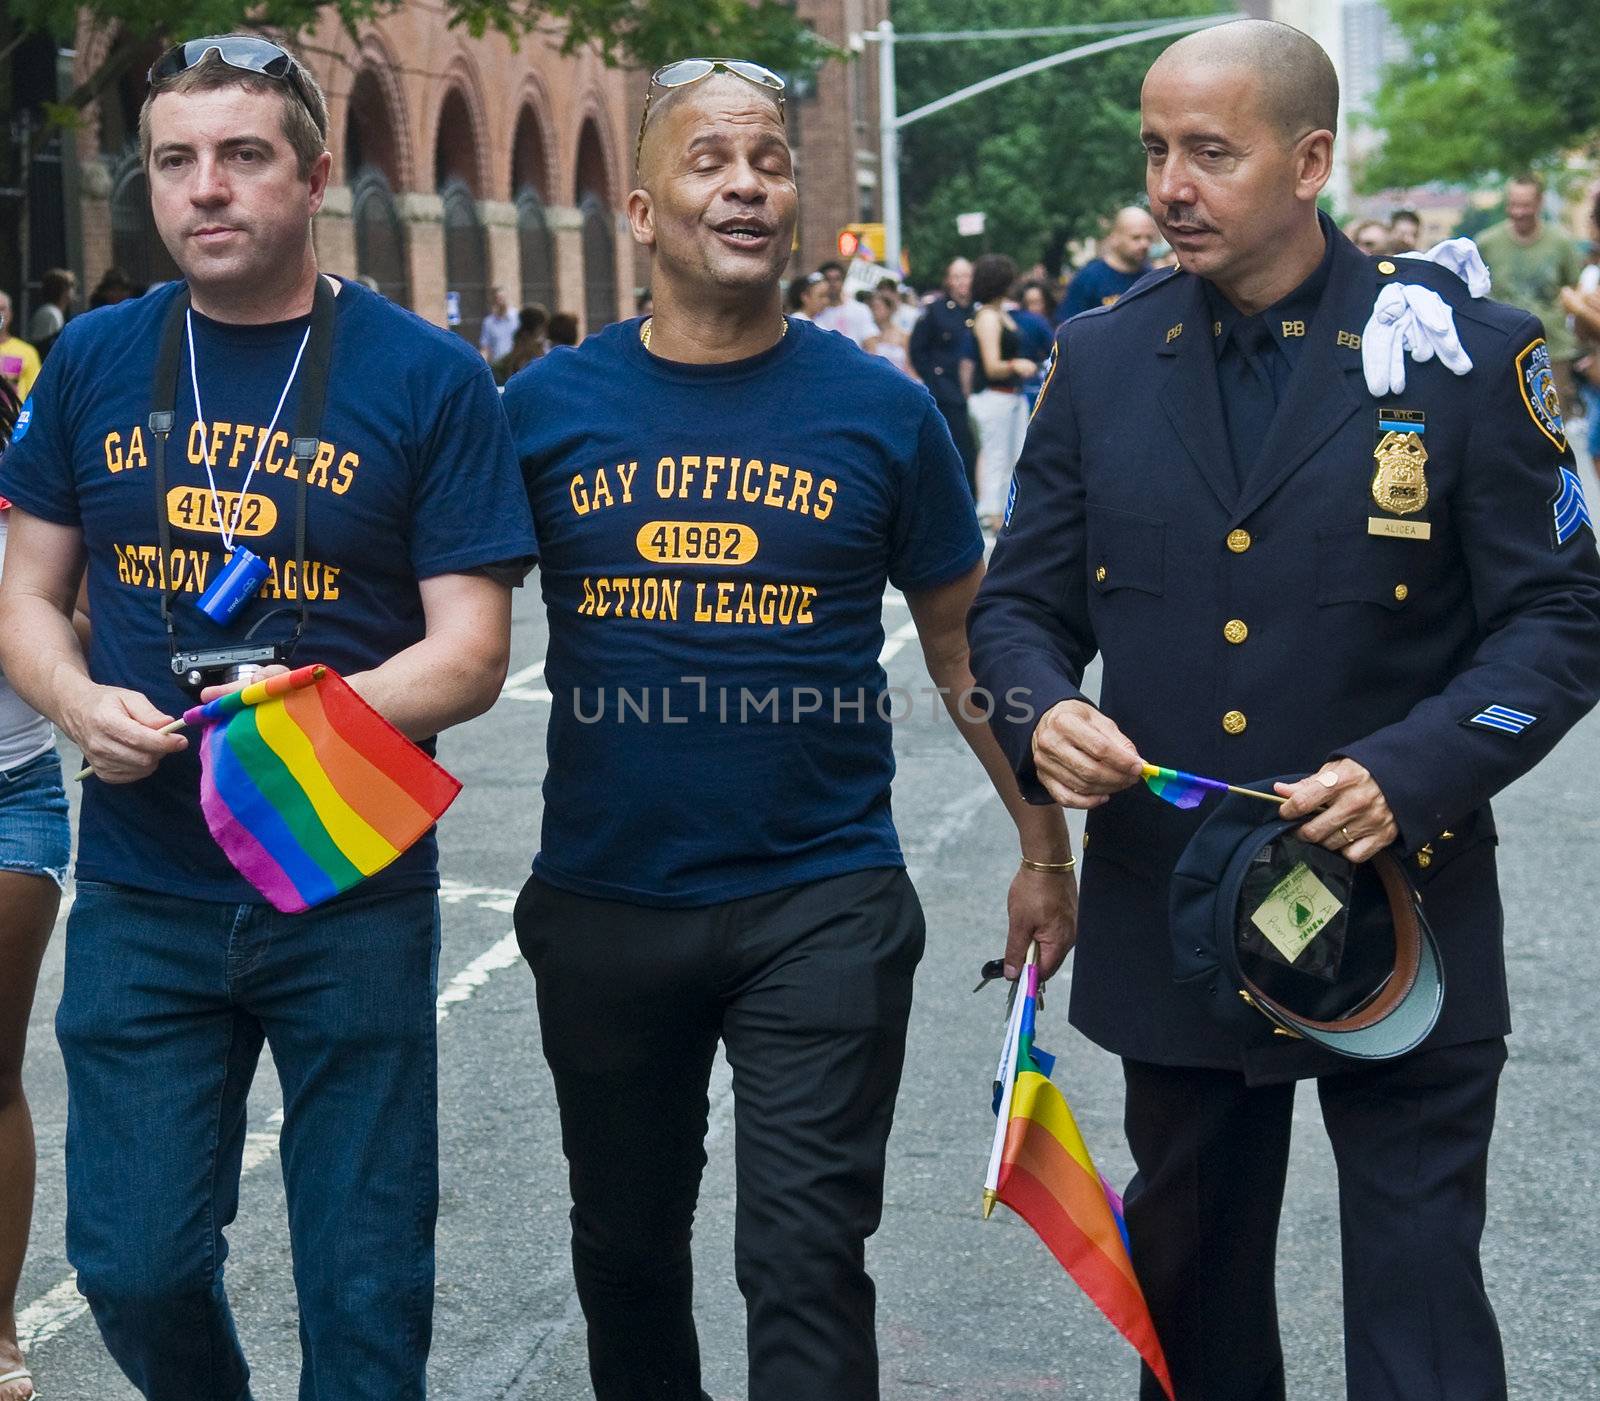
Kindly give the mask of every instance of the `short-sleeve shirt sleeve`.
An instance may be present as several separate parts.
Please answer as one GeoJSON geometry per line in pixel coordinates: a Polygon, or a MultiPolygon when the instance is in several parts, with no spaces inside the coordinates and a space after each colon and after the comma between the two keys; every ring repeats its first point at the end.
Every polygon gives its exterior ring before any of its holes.
{"type": "Polygon", "coordinates": [[[896,587],[908,591],[930,588],[950,581],[965,573],[982,557],[983,543],[976,521],[971,493],[966,483],[963,464],[945,421],[930,400],[922,417],[914,460],[907,466],[892,532],[889,578],[896,587]]]}
{"type": "Polygon", "coordinates": [[[47,361],[21,409],[12,433],[11,445],[0,462],[0,494],[30,514],[59,525],[77,526],[80,516],[71,449],[67,387],[71,381],[70,344],[60,342],[47,361]]]}
{"type": "Polygon", "coordinates": [[[410,553],[418,579],[498,565],[531,566],[539,554],[532,517],[515,449],[498,390],[487,367],[473,373],[447,397],[423,446],[418,482],[413,501],[410,553]]]}

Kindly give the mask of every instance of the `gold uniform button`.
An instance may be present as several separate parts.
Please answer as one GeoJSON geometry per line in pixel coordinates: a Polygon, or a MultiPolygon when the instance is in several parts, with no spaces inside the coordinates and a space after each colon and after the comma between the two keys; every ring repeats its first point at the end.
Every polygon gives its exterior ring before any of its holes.
{"type": "Polygon", "coordinates": [[[1377,269],[1380,274],[1385,275],[1392,275],[1396,273],[1397,269],[1395,263],[1386,259],[1377,263],[1377,269]]]}
{"type": "Polygon", "coordinates": [[[1241,733],[1246,729],[1247,720],[1244,714],[1236,710],[1229,710],[1222,719],[1223,728],[1229,735],[1236,735],[1241,733]]]}
{"type": "Polygon", "coordinates": [[[1227,622],[1223,630],[1225,638],[1229,643],[1237,645],[1242,643],[1247,639],[1249,631],[1247,626],[1242,620],[1234,619],[1227,622]]]}
{"type": "Polygon", "coordinates": [[[1408,586],[1404,583],[1397,583],[1394,588],[1394,596],[1396,601],[1403,602],[1408,598],[1409,592],[1408,586]]]}
{"type": "Polygon", "coordinates": [[[1095,573],[1095,577],[1096,581],[1102,583],[1106,580],[1108,572],[1106,566],[1102,565],[1096,568],[1095,573]]]}
{"type": "Polygon", "coordinates": [[[1233,553],[1241,554],[1249,550],[1253,542],[1249,531],[1242,529],[1237,529],[1229,533],[1226,539],[1227,548],[1233,553]]]}

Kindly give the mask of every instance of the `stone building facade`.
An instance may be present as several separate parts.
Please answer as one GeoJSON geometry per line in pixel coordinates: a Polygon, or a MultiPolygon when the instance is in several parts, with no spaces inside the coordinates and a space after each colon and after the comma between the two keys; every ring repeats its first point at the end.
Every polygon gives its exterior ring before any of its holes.
{"type": "MultiPolygon", "coordinates": [[[[499,34],[476,39],[449,27],[440,8],[410,4],[362,29],[354,41],[331,17],[295,46],[328,95],[333,176],[324,209],[314,224],[319,260],[332,273],[372,276],[387,295],[441,325],[452,303],[459,309],[461,332],[474,340],[492,286],[503,289],[513,305],[533,301],[575,313],[586,331],[633,312],[632,247],[623,217],[632,157],[627,94],[638,80],[606,67],[590,52],[567,58],[543,38],[526,38],[516,50],[499,34]]],[[[89,288],[114,265],[139,281],[156,281],[175,272],[153,229],[137,146],[137,115],[155,50],[139,55],[118,85],[103,94],[76,135],[83,280],[89,288]]],[[[95,70],[121,38],[116,33],[90,32],[79,35],[74,80],[95,70]]]]}
{"type": "MultiPolygon", "coordinates": [[[[548,38],[528,37],[516,49],[500,34],[476,39],[448,25],[439,7],[408,4],[349,35],[330,17],[295,45],[328,96],[333,179],[314,233],[322,265],[338,274],[371,276],[386,294],[439,325],[458,307],[461,333],[474,339],[492,287],[502,288],[513,306],[532,301],[575,314],[584,332],[632,313],[635,293],[649,282],[649,263],[627,233],[625,209],[647,75],[608,68],[590,51],[567,57],[548,38]]],[[[137,116],[146,92],[144,74],[162,46],[85,24],[49,74],[54,49],[43,35],[28,38],[24,67],[45,83],[34,106],[66,94],[113,57],[127,53],[120,75],[85,111],[80,127],[53,141],[34,165],[32,257],[12,257],[6,269],[25,312],[42,266],[69,265],[86,293],[113,266],[141,284],[171,278],[177,272],[155,233],[137,143],[137,116]]],[[[874,46],[851,43],[887,15],[888,0],[797,0],[800,17],[843,52],[813,75],[792,77],[787,110],[801,192],[801,216],[791,271],[807,271],[836,254],[838,233],[847,224],[881,219],[877,149],[877,64],[874,46]]],[[[17,231],[0,219],[8,247],[17,231]]]]}

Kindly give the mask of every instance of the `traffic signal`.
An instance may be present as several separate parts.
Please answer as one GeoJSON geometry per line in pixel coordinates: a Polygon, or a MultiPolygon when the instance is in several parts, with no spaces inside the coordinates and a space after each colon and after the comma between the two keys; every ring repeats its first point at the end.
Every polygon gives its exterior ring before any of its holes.
{"type": "Polygon", "coordinates": [[[873,263],[882,263],[886,244],[884,225],[880,222],[868,223],[850,223],[838,235],[838,248],[841,256],[848,258],[861,257],[873,263]]]}

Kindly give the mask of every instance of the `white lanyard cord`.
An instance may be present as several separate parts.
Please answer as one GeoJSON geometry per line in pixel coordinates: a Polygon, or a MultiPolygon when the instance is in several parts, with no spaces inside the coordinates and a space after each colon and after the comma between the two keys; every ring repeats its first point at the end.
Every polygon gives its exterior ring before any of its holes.
{"type": "Polygon", "coordinates": [[[246,494],[274,431],[288,394],[295,380],[310,334],[310,326],[306,329],[268,427],[258,440],[253,460],[234,501],[230,520],[225,521],[211,462],[211,445],[202,410],[197,374],[197,360],[193,335],[192,314],[186,311],[185,319],[196,420],[202,435],[201,449],[207,476],[211,502],[225,551],[231,556],[246,494]]]}

